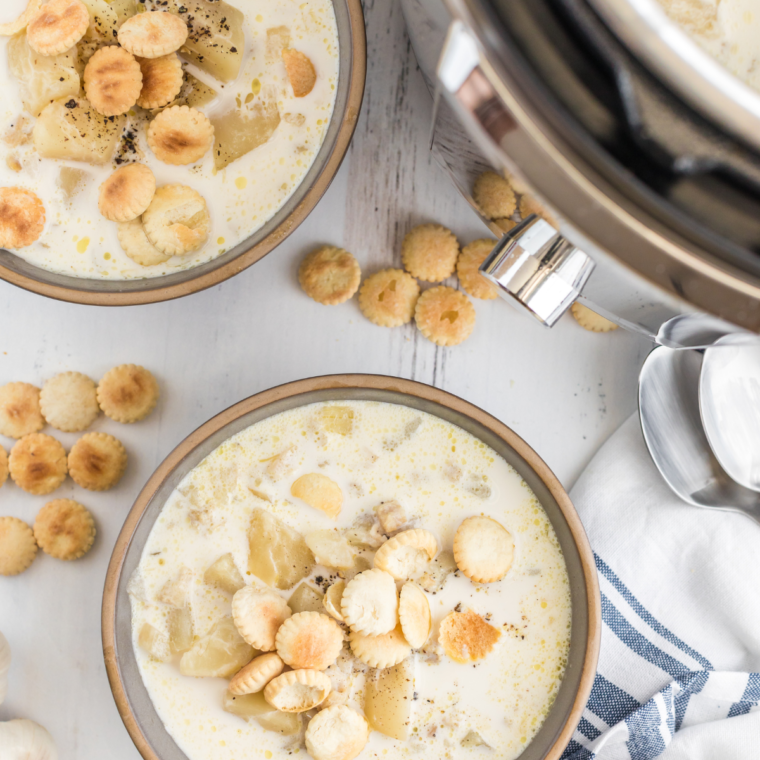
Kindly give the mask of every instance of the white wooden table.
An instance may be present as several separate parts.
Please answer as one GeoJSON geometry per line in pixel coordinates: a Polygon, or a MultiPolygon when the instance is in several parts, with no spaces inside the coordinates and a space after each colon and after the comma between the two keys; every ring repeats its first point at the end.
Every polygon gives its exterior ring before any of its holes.
{"type": "MultiPolygon", "coordinates": [[[[390,330],[374,326],[361,316],[355,300],[339,307],[320,307],[300,292],[295,274],[301,257],[316,243],[330,242],[351,249],[367,272],[400,262],[399,246],[409,226],[424,221],[442,221],[466,242],[487,233],[425,149],[430,103],[410,49],[397,1],[366,0],[370,67],[364,110],[349,156],[329,192],[305,224],[274,253],[249,270],[210,291],[167,304],[119,309],[84,307],[50,301],[0,284],[0,384],[17,379],[38,384],[57,372],[76,369],[97,379],[112,366],[129,361],[149,367],[159,378],[163,396],[155,413],[144,423],[124,427],[101,417],[94,427],[123,439],[130,456],[128,472],[117,488],[105,494],[87,493],[69,481],[54,496],[80,499],[94,513],[99,531],[94,548],[83,560],[65,564],[40,553],[29,571],[15,578],[0,578],[0,628],[11,642],[14,655],[8,700],[0,708],[0,720],[28,716],[52,732],[63,760],[138,760],[139,756],[122,725],[110,694],[101,654],[100,597],[111,549],[133,500],[157,464],[192,430],[235,401],[281,383],[314,375],[349,372],[390,374],[428,383],[461,396],[495,415],[529,441],[569,489],[599,445],[635,409],[637,372],[650,346],[641,339],[619,331],[602,336],[585,332],[568,316],[549,332],[500,301],[475,303],[478,321],[473,336],[462,346],[444,350],[425,340],[412,326],[390,330]]],[[[17,516],[31,524],[47,498],[30,496],[8,481],[0,491],[0,514],[17,516]]],[[[77,437],[50,431],[69,447],[77,437]]]]}

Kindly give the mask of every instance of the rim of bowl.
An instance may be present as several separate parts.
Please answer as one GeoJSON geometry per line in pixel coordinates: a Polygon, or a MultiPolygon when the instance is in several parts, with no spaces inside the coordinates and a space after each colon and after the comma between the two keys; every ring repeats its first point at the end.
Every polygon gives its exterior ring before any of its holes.
{"type": "MultiPolygon", "coordinates": [[[[323,143],[315,160],[316,165],[321,152],[326,149],[330,152],[318,174],[294,209],[258,243],[224,263],[204,273],[175,284],[124,291],[115,290],[103,291],[76,288],[76,280],[92,283],[89,279],[57,274],[23,262],[20,266],[31,274],[4,265],[0,258],[0,279],[33,293],[65,302],[101,306],[125,306],[155,303],[176,299],[210,288],[236,275],[262,259],[293,233],[314,209],[329,187],[343,162],[357,125],[361,109],[366,81],[366,33],[364,16],[361,0],[344,0],[348,16],[348,30],[351,41],[351,63],[348,71],[349,81],[344,109],[340,117],[340,126],[331,144],[323,143]],[[71,284],[61,285],[37,279],[33,273],[39,271],[53,277],[65,277],[71,284]]],[[[152,278],[137,281],[150,283],[152,278]]],[[[4,250],[6,256],[15,255],[4,250]]]]}
{"type": "MultiPolygon", "coordinates": [[[[594,556],[581,521],[566,491],[549,467],[525,441],[507,426],[480,408],[448,392],[414,381],[379,375],[357,374],[342,374],[316,377],[290,382],[250,396],[216,415],[185,438],[159,465],[138,496],[126,519],[115,544],[107,572],[103,595],[101,622],[104,660],[111,690],[121,718],[137,749],[145,760],[161,760],[142,730],[140,721],[133,710],[122,675],[117,648],[116,606],[124,561],[142,517],[160,489],[187,457],[213,436],[245,416],[279,402],[293,401],[303,396],[330,393],[321,401],[346,399],[342,393],[359,392],[401,396],[418,401],[417,409],[440,417],[453,424],[459,424],[436,413],[434,407],[453,413],[454,418],[466,418],[507,445],[529,468],[556,504],[577,554],[579,566],[574,577],[568,570],[570,586],[581,583],[585,598],[585,609],[578,611],[574,600],[572,612],[573,631],[580,622],[586,641],[580,645],[571,639],[571,653],[575,647],[582,646],[583,664],[569,657],[565,674],[557,696],[545,722],[520,756],[524,760],[558,760],[573,735],[588,700],[595,677],[600,645],[601,627],[600,593],[594,556]],[[545,735],[543,746],[536,745],[536,740],[549,722],[555,706],[561,704],[562,688],[571,675],[578,685],[574,693],[564,698],[572,703],[551,735],[545,735]],[[575,620],[582,610],[585,615],[575,620]]],[[[291,405],[289,409],[317,402],[321,399],[312,399],[291,405]]],[[[549,518],[557,531],[556,518],[549,518]]]]}

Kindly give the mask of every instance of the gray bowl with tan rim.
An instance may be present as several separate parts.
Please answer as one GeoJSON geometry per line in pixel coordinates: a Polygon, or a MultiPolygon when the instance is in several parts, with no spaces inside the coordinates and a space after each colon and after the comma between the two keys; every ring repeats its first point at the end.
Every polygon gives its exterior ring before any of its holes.
{"type": "Polygon", "coordinates": [[[179,298],[211,287],[239,273],[265,256],[290,235],[307,217],[327,190],[345,157],[359,117],[366,79],[366,37],[361,0],[333,0],[339,40],[339,79],[333,117],[314,163],[295,192],[276,214],[258,231],[224,254],[199,266],[160,277],[120,281],[81,278],[51,272],[33,265],[9,251],[0,248],[0,279],[35,293],[67,302],[104,306],[120,306],[153,303],[179,298]]]}
{"type": "Polygon", "coordinates": [[[106,669],[117,707],[132,740],[145,760],[188,760],[160,721],[141,677],[132,643],[131,605],[127,591],[128,580],[139,563],[143,547],[165,503],[184,476],[227,439],[261,420],[294,408],[318,402],[368,400],[402,405],[431,414],[462,428],[495,450],[519,473],[538,498],[554,528],[565,558],[570,584],[572,608],[572,633],[566,674],[544,724],[523,753],[520,760],[558,760],[570,739],[586,706],[596,671],[601,629],[599,588],[594,560],[583,526],[564,488],[541,458],[513,431],[483,410],[449,393],[412,381],[373,375],[335,375],[297,381],[254,395],[217,415],[186,438],[157,469],[139,495],[126,520],[114,548],[107,575],[102,606],[102,635],[106,669]]]}

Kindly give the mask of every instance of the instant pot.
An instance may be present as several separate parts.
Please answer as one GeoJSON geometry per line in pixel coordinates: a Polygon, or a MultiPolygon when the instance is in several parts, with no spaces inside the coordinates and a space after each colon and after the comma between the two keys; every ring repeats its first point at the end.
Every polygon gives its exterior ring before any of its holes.
{"type": "Polygon", "coordinates": [[[708,346],[728,333],[743,333],[754,342],[760,329],[760,94],[733,77],[670,20],[654,0],[401,0],[414,50],[434,100],[431,143],[434,154],[469,200],[476,177],[488,168],[510,178],[518,192],[533,195],[548,211],[544,219],[530,217],[505,235],[491,222],[487,222],[501,239],[481,270],[500,287],[500,293],[549,326],[577,299],[619,324],[673,348],[708,346]]]}

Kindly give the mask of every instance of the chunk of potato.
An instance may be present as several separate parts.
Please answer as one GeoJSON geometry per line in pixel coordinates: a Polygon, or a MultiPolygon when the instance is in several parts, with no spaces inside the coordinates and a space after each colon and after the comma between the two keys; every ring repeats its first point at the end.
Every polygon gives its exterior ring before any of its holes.
{"type": "Polygon", "coordinates": [[[80,77],[76,67],[76,49],[57,56],[43,56],[35,51],[28,45],[26,36],[23,32],[13,37],[8,43],[7,51],[10,70],[18,83],[20,96],[26,110],[35,117],[39,116],[45,107],[57,100],[75,98],[80,94],[80,77]]]}
{"type": "Polygon", "coordinates": [[[178,608],[185,607],[192,582],[193,575],[189,568],[182,567],[176,577],[166,582],[157,596],[157,601],[178,608]]]}
{"type": "Polygon", "coordinates": [[[109,4],[111,9],[114,10],[117,16],[119,27],[127,20],[138,13],[138,0],[110,0],[109,4]]]}
{"type": "Polygon", "coordinates": [[[274,711],[274,709],[264,698],[263,691],[257,693],[234,696],[228,691],[224,694],[223,705],[223,709],[228,712],[243,718],[250,718],[260,716],[274,711]]]}
{"type": "Polygon", "coordinates": [[[269,586],[274,586],[279,589],[289,589],[309,575],[314,568],[315,558],[301,534],[264,509],[258,508],[253,510],[248,536],[249,540],[249,555],[248,570],[269,586]]]}
{"type": "Polygon", "coordinates": [[[347,582],[349,581],[358,574],[372,568],[373,564],[369,558],[363,555],[357,555],[355,559],[354,566],[349,570],[341,572],[347,582]]]}
{"type": "Polygon", "coordinates": [[[247,486],[248,491],[255,497],[271,504],[272,500],[269,494],[260,488],[261,484],[261,478],[255,478],[252,483],[253,484],[249,483],[247,486]]]}
{"type": "Polygon", "coordinates": [[[333,569],[344,570],[350,569],[354,565],[355,553],[345,537],[335,529],[311,531],[305,538],[307,544],[315,556],[317,563],[333,569]]]}
{"type": "Polygon", "coordinates": [[[215,585],[230,594],[234,594],[246,585],[244,580],[235,563],[232,554],[228,553],[220,557],[211,565],[207,569],[204,574],[204,581],[211,585],[215,585]]]}
{"type": "Polygon", "coordinates": [[[467,748],[473,748],[483,746],[490,747],[487,742],[485,742],[479,733],[471,729],[460,742],[461,746],[467,748]]]}
{"type": "Polygon", "coordinates": [[[271,458],[264,460],[267,463],[266,470],[267,475],[273,480],[277,481],[292,472],[296,450],[295,446],[291,445],[271,458]]]}
{"type": "Polygon", "coordinates": [[[213,101],[217,96],[217,91],[208,85],[202,82],[191,74],[187,73],[183,88],[180,93],[179,100],[175,105],[186,105],[197,109],[202,107],[213,101]]]}
{"type": "Polygon", "coordinates": [[[346,436],[351,434],[353,429],[354,412],[351,408],[342,406],[327,406],[320,410],[318,415],[323,428],[328,432],[346,436]]]}
{"type": "Polygon", "coordinates": [[[181,54],[203,71],[225,83],[230,82],[237,78],[242,65],[245,47],[244,26],[245,16],[243,12],[222,0],[166,0],[161,9],[179,15],[188,25],[189,34],[186,43],[181,49],[181,54]]]}
{"type": "Polygon", "coordinates": [[[57,184],[61,189],[65,198],[70,200],[83,189],[89,176],[87,172],[71,167],[61,167],[57,184]]]}
{"type": "Polygon", "coordinates": [[[301,713],[290,713],[274,711],[257,717],[254,719],[265,729],[279,733],[286,736],[291,736],[300,732],[302,725],[301,713]]]}
{"type": "Polygon", "coordinates": [[[368,678],[365,688],[365,715],[372,728],[390,737],[403,741],[409,738],[414,687],[414,670],[408,660],[395,666],[381,671],[373,678],[368,678]]]}
{"type": "Polygon", "coordinates": [[[138,637],[138,645],[154,659],[164,662],[168,660],[171,655],[167,636],[149,623],[145,623],[141,628],[138,637]]]}
{"type": "Polygon", "coordinates": [[[111,43],[116,37],[116,33],[120,25],[119,18],[117,10],[113,8],[103,0],[82,0],[88,10],[90,17],[90,25],[87,33],[89,37],[101,38],[105,42],[111,43]]]}
{"type": "Polygon", "coordinates": [[[266,54],[266,60],[268,64],[279,63],[282,59],[282,50],[290,47],[291,37],[289,26],[279,26],[267,29],[266,54]]]}
{"type": "Polygon", "coordinates": [[[176,106],[186,106],[199,109],[213,101],[217,96],[217,91],[199,80],[191,74],[186,72],[180,92],[174,100],[163,107],[150,110],[151,119],[163,111],[176,106]]]}
{"type": "Polygon", "coordinates": [[[217,622],[206,635],[197,641],[181,658],[179,668],[182,675],[198,677],[214,677],[229,678],[260,653],[244,641],[238,632],[231,617],[224,617],[217,622]]]}
{"type": "Polygon", "coordinates": [[[111,160],[126,123],[126,116],[108,117],[99,115],[85,99],[73,98],[69,100],[58,100],[45,107],[34,126],[33,141],[38,154],[45,158],[66,159],[98,165],[106,164],[111,160]]]}
{"type": "Polygon", "coordinates": [[[342,508],[343,500],[343,495],[339,485],[322,473],[308,473],[298,478],[291,486],[291,494],[295,497],[300,499],[310,506],[326,514],[333,519],[337,518],[342,508]]]}
{"type": "Polygon", "coordinates": [[[297,613],[310,611],[323,612],[323,601],[324,595],[304,581],[296,589],[288,600],[288,604],[294,614],[297,613]]]}
{"type": "Polygon", "coordinates": [[[168,616],[169,644],[172,654],[178,654],[183,653],[189,650],[193,643],[193,622],[190,607],[186,606],[182,608],[171,610],[168,616]]]}
{"type": "Polygon", "coordinates": [[[86,37],[80,41],[76,47],[76,69],[81,79],[83,79],[85,69],[89,61],[95,53],[103,46],[99,40],[86,37]]]}
{"type": "Polygon", "coordinates": [[[276,100],[268,98],[256,101],[238,110],[232,110],[221,116],[211,119],[215,132],[214,161],[216,169],[220,171],[238,159],[267,142],[280,124],[280,115],[276,100]]]}

